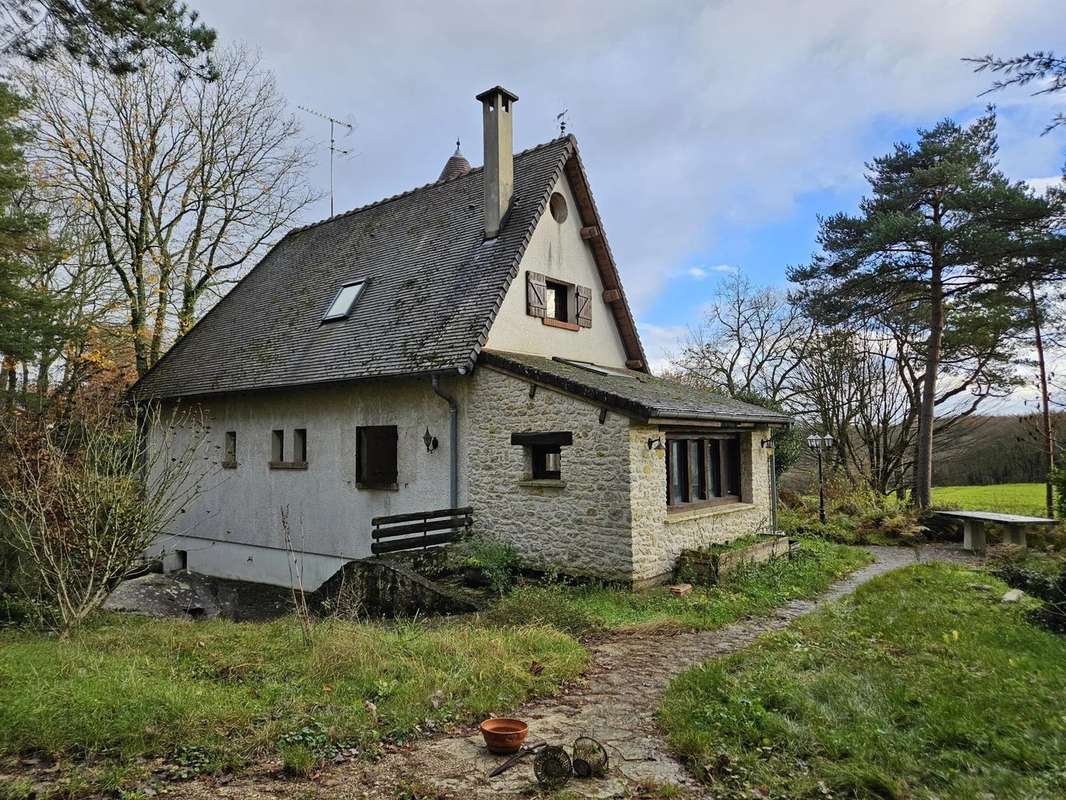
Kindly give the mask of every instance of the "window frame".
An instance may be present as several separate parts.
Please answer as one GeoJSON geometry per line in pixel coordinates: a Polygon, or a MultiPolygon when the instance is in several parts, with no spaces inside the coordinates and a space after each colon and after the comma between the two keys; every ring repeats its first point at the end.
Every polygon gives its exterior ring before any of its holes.
{"type": "Polygon", "coordinates": [[[545,320],[551,320],[557,324],[573,324],[572,302],[574,290],[574,284],[550,278],[546,276],[545,281],[545,320]],[[565,317],[559,317],[557,313],[560,305],[559,299],[561,296],[565,317]],[[549,292],[555,299],[555,303],[549,302],[549,292]]]}
{"type": "Polygon", "coordinates": [[[361,425],[356,427],[356,487],[360,489],[398,491],[399,456],[398,435],[398,425],[361,425]],[[371,447],[371,441],[368,437],[376,438],[378,444],[387,439],[391,439],[392,444],[391,469],[376,468],[372,470],[366,460],[374,451],[371,447]]]}
{"type": "Polygon", "coordinates": [[[227,430],[224,434],[223,457],[221,463],[222,468],[227,469],[233,469],[237,467],[237,435],[235,430],[227,430]]]}
{"type": "Polygon", "coordinates": [[[531,479],[536,480],[561,480],[561,445],[530,445],[531,469],[531,479]],[[553,455],[557,457],[556,469],[549,469],[549,457],[553,455]]]}
{"type": "Polygon", "coordinates": [[[340,286],[330,302],[327,306],[326,310],[321,319],[320,324],[340,321],[346,319],[350,316],[355,305],[362,296],[366,289],[367,278],[360,278],[346,282],[340,286]],[[341,297],[342,293],[347,289],[354,286],[359,286],[359,289],[347,306],[343,313],[330,313],[341,297]]]}
{"type": "Polygon", "coordinates": [[[679,432],[666,434],[666,501],[668,513],[743,503],[743,489],[741,433],[722,433],[710,434],[679,432]],[[704,470],[697,481],[693,482],[692,469],[694,443],[698,443],[698,455],[695,460],[704,470]],[[681,489],[682,499],[675,497],[677,487],[681,489]],[[696,498],[692,499],[693,487],[698,489],[696,498]],[[679,451],[685,453],[681,459],[676,458],[679,451]]]}
{"type": "Polygon", "coordinates": [[[292,463],[297,464],[307,464],[307,428],[295,428],[293,431],[293,444],[292,463]]]}

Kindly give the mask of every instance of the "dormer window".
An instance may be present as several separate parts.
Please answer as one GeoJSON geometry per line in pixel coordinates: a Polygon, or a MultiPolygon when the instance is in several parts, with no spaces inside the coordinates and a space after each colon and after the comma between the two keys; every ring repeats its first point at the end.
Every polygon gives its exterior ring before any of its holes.
{"type": "Polygon", "coordinates": [[[326,322],[344,319],[348,317],[355,302],[364,287],[365,281],[360,280],[346,284],[341,287],[322,320],[326,322]]]}

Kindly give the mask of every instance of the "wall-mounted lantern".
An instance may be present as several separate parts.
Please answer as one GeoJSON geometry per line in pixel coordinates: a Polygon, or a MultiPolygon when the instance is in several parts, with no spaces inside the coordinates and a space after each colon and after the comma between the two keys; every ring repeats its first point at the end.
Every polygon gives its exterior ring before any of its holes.
{"type": "Polygon", "coordinates": [[[428,453],[431,453],[439,447],[438,439],[432,435],[427,426],[423,439],[428,453]]]}
{"type": "Polygon", "coordinates": [[[650,450],[654,450],[660,452],[664,451],[665,447],[662,441],[662,436],[657,437],[649,437],[647,440],[647,448],[650,450]]]}

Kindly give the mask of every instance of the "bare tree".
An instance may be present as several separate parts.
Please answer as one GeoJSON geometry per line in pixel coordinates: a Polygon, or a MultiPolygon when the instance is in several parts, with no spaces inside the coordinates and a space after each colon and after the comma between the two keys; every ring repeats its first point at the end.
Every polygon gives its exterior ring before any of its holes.
{"type": "Polygon", "coordinates": [[[10,436],[16,466],[0,490],[0,516],[7,545],[17,552],[24,570],[33,578],[29,586],[55,608],[63,631],[78,626],[93,612],[186,503],[200,492],[202,484],[218,463],[207,452],[206,430],[198,416],[186,414],[163,415],[158,409],[140,416],[144,431],[151,431],[153,443],[148,449],[130,424],[109,418],[82,419],[76,429],[38,428],[36,432],[13,430],[10,436]]]}
{"type": "Polygon", "coordinates": [[[834,436],[835,463],[845,471],[851,480],[862,481],[883,496],[903,488],[904,477],[910,468],[909,456],[913,447],[917,406],[901,375],[895,342],[883,332],[871,328],[854,331],[836,330],[818,331],[813,338],[806,357],[796,371],[792,387],[795,412],[818,429],[834,436]]]}
{"type": "Polygon", "coordinates": [[[208,82],[181,73],[163,57],[149,57],[139,71],[121,76],[96,72],[68,60],[20,75],[34,107],[33,115],[40,132],[35,155],[52,189],[92,224],[105,257],[125,295],[138,373],[143,374],[158,360],[169,336],[181,337],[192,325],[204,301],[223,291],[315,197],[303,180],[310,162],[296,119],[287,112],[272,75],[262,70],[259,58],[233,47],[217,57],[218,80],[208,82]]]}
{"type": "Polygon", "coordinates": [[[792,384],[797,369],[808,351],[814,326],[795,305],[790,304],[785,294],[769,288],[755,288],[746,277],[738,273],[723,280],[701,326],[691,333],[676,364],[689,378],[703,385],[721,390],[732,396],[756,395],[787,406],[793,395],[792,384]]]}

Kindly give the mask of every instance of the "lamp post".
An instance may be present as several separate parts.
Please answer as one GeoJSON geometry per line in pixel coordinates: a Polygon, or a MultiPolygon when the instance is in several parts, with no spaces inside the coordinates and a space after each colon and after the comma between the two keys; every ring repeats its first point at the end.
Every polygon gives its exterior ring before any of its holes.
{"type": "Polygon", "coordinates": [[[821,436],[812,433],[806,440],[809,448],[817,454],[818,468],[819,500],[819,519],[822,524],[827,523],[827,517],[825,507],[825,497],[823,473],[823,459],[822,452],[832,447],[833,443],[833,437],[828,434],[821,436]]]}

